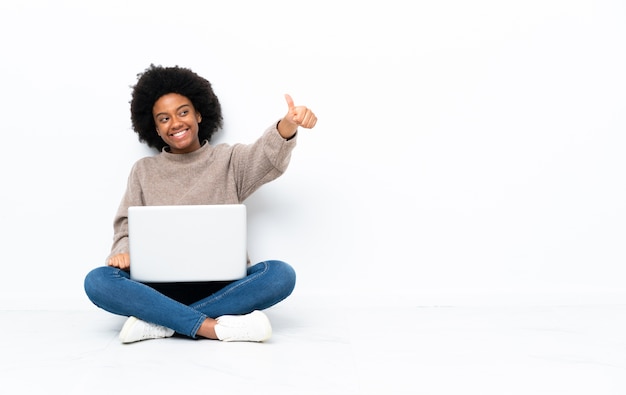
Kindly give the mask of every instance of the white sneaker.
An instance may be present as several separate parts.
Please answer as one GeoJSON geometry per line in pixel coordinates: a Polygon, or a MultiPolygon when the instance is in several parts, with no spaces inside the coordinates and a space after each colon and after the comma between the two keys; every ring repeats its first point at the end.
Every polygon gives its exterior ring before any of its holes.
{"type": "Polygon", "coordinates": [[[158,325],[139,320],[138,318],[132,316],[127,319],[120,332],[119,338],[122,343],[130,343],[148,339],[164,338],[173,336],[174,330],[158,325]]]}
{"type": "Polygon", "coordinates": [[[217,318],[217,323],[214,328],[219,340],[230,342],[233,341],[240,341],[261,342],[271,338],[272,330],[270,322],[266,315],[260,311],[255,311],[245,315],[225,315],[217,318]]]}

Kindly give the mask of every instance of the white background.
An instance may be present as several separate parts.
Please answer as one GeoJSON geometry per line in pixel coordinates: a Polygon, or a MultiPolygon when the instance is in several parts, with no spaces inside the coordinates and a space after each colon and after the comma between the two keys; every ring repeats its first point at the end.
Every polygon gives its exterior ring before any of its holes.
{"type": "Polygon", "coordinates": [[[315,130],[302,130],[288,172],[247,200],[250,214],[250,253],[253,260],[282,259],[291,263],[299,273],[297,294],[340,298],[348,302],[433,305],[471,303],[625,303],[626,170],[626,3],[606,0],[476,1],[188,1],[23,1],[0,4],[0,100],[2,153],[0,309],[82,308],[91,306],[81,287],[85,273],[103,263],[111,244],[113,217],[133,162],[152,152],[140,144],[131,129],[129,115],[130,86],[149,64],[187,66],[210,80],[223,105],[226,126],[213,142],[251,142],[287,111],[283,93],[290,93],[298,104],[310,106],[320,118],[315,130]]]}

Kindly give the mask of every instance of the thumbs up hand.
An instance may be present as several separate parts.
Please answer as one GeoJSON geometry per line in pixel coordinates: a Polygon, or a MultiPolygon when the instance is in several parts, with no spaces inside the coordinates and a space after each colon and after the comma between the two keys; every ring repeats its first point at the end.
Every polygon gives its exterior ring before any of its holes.
{"type": "Polygon", "coordinates": [[[316,124],[317,118],[311,110],[305,106],[296,106],[293,100],[289,94],[285,94],[285,98],[288,106],[288,112],[280,122],[278,126],[279,133],[285,138],[287,139],[291,138],[295,134],[298,127],[301,127],[309,129],[313,128],[316,124]]]}

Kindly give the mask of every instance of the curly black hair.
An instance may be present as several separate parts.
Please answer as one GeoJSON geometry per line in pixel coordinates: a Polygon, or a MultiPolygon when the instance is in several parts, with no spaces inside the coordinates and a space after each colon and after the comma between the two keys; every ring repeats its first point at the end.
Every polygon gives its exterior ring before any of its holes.
{"type": "Polygon", "coordinates": [[[171,67],[156,66],[152,64],[145,71],[137,75],[138,81],[132,88],[132,98],[130,102],[131,118],[133,130],[138,134],[139,141],[160,151],[167,145],[156,132],[156,126],[153,116],[153,107],[155,102],[164,95],[171,93],[176,93],[187,97],[193,105],[195,110],[202,116],[202,121],[199,125],[198,135],[201,142],[205,140],[210,141],[214,133],[223,126],[223,121],[220,102],[215,94],[209,81],[187,68],[177,66],[171,67]]]}

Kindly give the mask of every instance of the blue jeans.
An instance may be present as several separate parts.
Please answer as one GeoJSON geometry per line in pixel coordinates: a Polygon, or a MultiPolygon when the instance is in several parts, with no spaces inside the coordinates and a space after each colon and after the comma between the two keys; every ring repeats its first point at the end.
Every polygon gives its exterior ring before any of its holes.
{"type": "Polygon", "coordinates": [[[247,269],[247,276],[231,283],[218,291],[190,305],[186,305],[171,298],[142,283],[130,279],[128,272],[112,267],[104,266],[96,268],[87,274],[84,283],[85,292],[90,300],[97,306],[111,313],[124,316],[134,316],[142,320],[167,327],[180,334],[195,338],[197,332],[206,317],[215,318],[226,314],[238,315],[268,308],[288,297],[295,287],[296,274],[292,267],[283,261],[271,260],[253,265],[247,269]]]}

